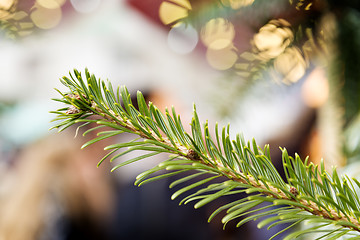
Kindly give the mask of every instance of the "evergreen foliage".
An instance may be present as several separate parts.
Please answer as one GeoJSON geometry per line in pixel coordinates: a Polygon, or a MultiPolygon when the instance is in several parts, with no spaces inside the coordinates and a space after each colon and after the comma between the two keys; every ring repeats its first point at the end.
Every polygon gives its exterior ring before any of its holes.
{"type": "Polygon", "coordinates": [[[294,229],[285,239],[293,239],[309,233],[318,233],[318,239],[338,239],[342,237],[349,239],[358,239],[360,230],[360,202],[358,193],[360,182],[346,176],[340,177],[335,168],[332,173],[326,172],[323,163],[319,166],[302,159],[297,155],[290,157],[285,149],[281,149],[283,165],[286,179],[282,179],[272,163],[268,144],[261,149],[254,140],[247,142],[240,133],[233,138],[230,137],[229,125],[223,127],[215,126],[215,136],[211,136],[208,122],[202,124],[194,107],[190,133],[185,131],[180,117],[173,108],[165,109],[164,113],[151,103],[147,103],[141,93],[137,93],[138,110],[134,106],[129,93],[125,86],[114,88],[111,83],[98,79],[86,69],[84,80],[82,74],[76,70],[69,77],[62,77],[61,82],[68,88],[68,92],[58,91],[62,97],[55,100],[65,104],[63,108],[52,112],[56,115],[54,128],[61,130],[78,123],[82,127],[91,123],[96,124],[83,134],[97,130],[97,137],[84,144],[83,148],[97,142],[126,132],[135,135],[132,141],[113,144],[104,148],[109,151],[99,162],[99,166],[105,159],[113,161],[133,151],[142,150],[148,151],[132,159],[120,163],[114,167],[112,171],[131,163],[159,154],[169,154],[168,159],[137,176],[135,183],[138,186],[185,172],[189,174],[185,177],[181,177],[170,184],[171,188],[179,185],[181,188],[173,193],[172,199],[181,197],[180,205],[194,202],[194,208],[199,208],[223,196],[247,193],[247,197],[231,202],[220,207],[209,216],[209,222],[220,212],[227,212],[221,221],[225,225],[230,221],[238,221],[237,226],[253,220],[258,220],[258,228],[267,227],[268,229],[283,223],[291,223],[287,227],[273,236],[273,238],[290,228],[294,229]],[[305,229],[293,228],[304,222],[311,222],[305,229]]]}

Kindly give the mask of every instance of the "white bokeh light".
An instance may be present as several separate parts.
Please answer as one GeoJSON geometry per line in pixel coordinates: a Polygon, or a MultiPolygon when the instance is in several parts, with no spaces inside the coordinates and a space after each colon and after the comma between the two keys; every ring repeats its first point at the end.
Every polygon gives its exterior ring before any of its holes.
{"type": "Polygon", "coordinates": [[[192,26],[184,24],[185,23],[180,23],[172,28],[169,32],[168,37],[168,44],[171,50],[172,50],[177,53],[181,54],[185,54],[189,53],[194,50],[198,42],[198,34],[197,32],[192,26]]]}
{"type": "Polygon", "coordinates": [[[88,13],[92,12],[97,9],[100,4],[101,0],[70,0],[71,3],[74,8],[77,12],[84,13],[88,13]]]}

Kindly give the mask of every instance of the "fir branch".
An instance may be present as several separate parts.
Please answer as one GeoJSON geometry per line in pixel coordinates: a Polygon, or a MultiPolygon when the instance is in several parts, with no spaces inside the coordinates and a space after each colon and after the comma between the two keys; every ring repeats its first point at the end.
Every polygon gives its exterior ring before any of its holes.
{"type": "Polygon", "coordinates": [[[332,174],[326,172],[323,162],[320,167],[309,163],[307,159],[303,162],[297,154],[294,159],[288,155],[286,149],[282,149],[282,158],[286,179],[282,179],[272,163],[267,144],[262,150],[254,141],[248,142],[239,133],[233,141],[229,135],[229,125],[219,131],[218,124],[215,128],[215,140],[210,134],[208,123],[201,125],[195,106],[191,127],[191,134],[185,131],[180,118],[174,108],[163,113],[151,102],[147,104],[141,93],[137,92],[138,110],[132,103],[127,87],[118,87],[115,93],[110,82],[105,83],[89,73],[86,68],[85,72],[86,82],[79,71],[74,70],[74,77],[70,73],[70,78],[64,77],[60,80],[70,91],[66,93],[59,92],[63,98],[55,99],[69,106],[53,112],[58,116],[53,120],[61,122],[53,126],[61,131],[76,123],[83,123],[80,127],[90,123],[98,124],[83,134],[100,129],[104,126],[114,129],[100,132],[97,137],[86,143],[83,147],[124,132],[132,133],[140,137],[129,142],[113,144],[104,148],[111,151],[100,160],[99,164],[111,156],[112,161],[130,152],[138,150],[146,150],[151,152],[118,164],[112,170],[160,153],[172,154],[167,160],[136,177],[135,185],[139,185],[186,172],[191,174],[173,182],[170,187],[180,185],[184,186],[171,195],[173,199],[186,194],[180,204],[195,201],[194,208],[199,208],[223,196],[245,192],[250,196],[222,206],[209,217],[209,221],[222,211],[227,211],[222,220],[224,224],[237,218],[250,215],[239,222],[239,226],[251,220],[266,218],[257,225],[263,227],[270,224],[269,228],[285,222],[291,222],[290,228],[305,221],[315,223],[307,229],[291,233],[288,238],[319,231],[333,240],[345,235],[360,232],[360,202],[356,192],[360,185],[357,180],[339,176],[335,169],[332,174]],[[189,180],[198,179],[199,175],[208,176],[190,184],[189,180]],[[271,204],[267,207],[255,208],[263,203],[271,204]],[[224,181],[214,183],[214,179],[225,179],[224,181]],[[115,154],[120,149],[127,150],[115,154]],[[278,206],[277,211],[270,207],[278,206]],[[89,118],[94,115],[98,118],[89,118]]]}

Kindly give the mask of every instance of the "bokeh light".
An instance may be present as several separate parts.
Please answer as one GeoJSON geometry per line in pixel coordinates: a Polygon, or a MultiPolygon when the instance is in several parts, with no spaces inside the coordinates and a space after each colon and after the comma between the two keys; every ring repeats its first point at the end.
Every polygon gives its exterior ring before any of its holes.
{"type": "Polygon", "coordinates": [[[206,56],[209,65],[218,70],[226,70],[231,68],[236,62],[238,58],[237,51],[233,43],[235,36],[235,28],[231,22],[223,18],[213,18],[206,23],[201,29],[200,36],[202,43],[207,47],[206,56]]]}
{"type": "Polygon", "coordinates": [[[302,78],[305,73],[306,69],[307,66],[305,61],[298,48],[294,47],[289,47],[279,56],[275,59],[274,65],[276,70],[283,75],[283,82],[287,84],[295,83],[296,82],[301,78],[302,78]]]}
{"type": "Polygon", "coordinates": [[[225,6],[230,7],[235,10],[244,7],[251,5],[254,1],[255,0],[221,0],[222,4],[225,6]]]}
{"type": "Polygon", "coordinates": [[[55,27],[60,23],[62,16],[62,11],[60,5],[56,8],[47,8],[43,6],[38,3],[34,4],[34,9],[30,15],[30,17],[33,22],[38,28],[43,29],[50,29],[55,27]]]}
{"type": "Polygon", "coordinates": [[[226,48],[232,44],[235,36],[235,32],[234,27],[232,23],[223,18],[217,18],[209,20],[201,30],[200,36],[202,41],[204,45],[211,49],[220,50],[226,48]]]}
{"type": "Polygon", "coordinates": [[[163,24],[167,25],[171,24],[175,24],[180,20],[188,16],[188,12],[192,9],[189,1],[185,0],[171,0],[171,2],[165,1],[161,3],[159,10],[159,17],[163,24]]]}
{"type": "Polygon", "coordinates": [[[101,2],[101,0],[70,0],[71,3],[73,7],[77,12],[82,13],[89,13],[95,11],[99,6],[101,2]]]}
{"type": "Polygon", "coordinates": [[[175,52],[181,54],[186,54],[192,52],[196,46],[198,42],[198,34],[196,30],[190,25],[188,24],[180,23],[176,25],[169,31],[168,38],[168,44],[171,49],[175,52]]]}
{"type": "Polygon", "coordinates": [[[209,64],[214,68],[218,70],[226,70],[231,68],[236,62],[238,58],[238,56],[235,47],[232,45],[230,45],[225,48],[220,49],[208,48],[206,53],[206,57],[209,64]]]}
{"type": "Polygon", "coordinates": [[[3,0],[1,1],[0,2],[0,9],[4,10],[8,10],[16,3],[15,0],[3,0]]]}
{"type": "Polygon", "coordinates": [[[304,83],[302,87],[301,94],[302,92],[302,97],[306,105],[313,108],[318,108],[322,106],[327,100],[329,96],[329,90],[330,92],[328,80],[326,76],[325,70],[321,68],[317,68],[311,72],[308,77],[304,83]]]}
{"type": "Polygon", "coordinates": [[[1,0],[0,3],[0,18],[2,18],[4,19],[8,17],[11,13],[10,9],[16,5],[17,1],[15,0],[1,0]]]}
{"type": "Polygon", "coordinates": [[[293,33],[290,28],[290,24],[285,20],[280,19],[276,20],[272,20],[264,26],[260,28],[259,32],[254,36],[253,43],[259,58],[262,60],[268,60],[274,58],[278,56],[290,45],[293,40],[293,33]]]}

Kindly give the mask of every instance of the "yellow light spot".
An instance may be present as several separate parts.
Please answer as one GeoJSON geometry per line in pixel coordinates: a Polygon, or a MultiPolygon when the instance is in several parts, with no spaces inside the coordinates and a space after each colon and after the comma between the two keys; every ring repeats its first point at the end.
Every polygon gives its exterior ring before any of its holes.
{"type": "Polygon", "coordinates": [[[275,69],[284,76],[283,81],[283,82],[288,84],[297,82],[305,73],[306,67],[306,63],[300,52],[298,48],[294,47],[290,47],[292,48],[287,48],[281,55],[277,57],[274,63],[275,69]]]}
{"type": "Polygon", "coordinates": [[[227,48],[219,49],[208,48],[206,53],[206,57],[209,64],[214,68],[218,70],[226,70],[231,68],[236,62],[238,58],[237,53],[236,55],[235,49],[233,45],[229,45],[227,48]]]}
{"type": "Polygon", "coordinates": [[[8,19],[6,18],[11,17],[11,8],[14,8],[14,5],[18,2],[14,0],[0,0],[0,19],[8,19]]]}
{"type": "Polygon", "coordinates": [[[179,1],[181,0],[176,1],[174,0],[175,3],[165,2],[167,1],[162,2],[159,9],[159,16],[161,21],[166,25],[173,23],[175,23],[179,20],[184,18],[188,16],[188,12],[191,8],[190,4],[185,3],[188,1],[179,1]]]}
{"type": "Polygon", "coordinates": [[[305,10],[310,10],[311,7],[313,3],[312,2],[308,4],[305,8],[305,10]]]}
{"type": "Polygon", "coordinates": [[[322,106],[327,100],[329,96],[329,84],[324,70],[325,69],[317,68],[311,72],[309,76],[304,83],[301,90],[302,97],[306,105],[313,108],[317,108],[322,106]]]}
{"type": "Polygon", "coordinates": [[[60,7],[67,1],[65,0],[36,0],[36,2],[40,5],[45,8],[51,9],[55,9],[60,7]]]}
{"type": "Polygon", "coordinates": [[[217,50],[224,49],[231,45],[235,36],[235,32],[233,24],[223,18],[216,18],[211,20],[206,23],[206,24],[201,30],[200,36],[202,41],[204,45],[210,48],[217,50]]]}
{"type": "Polygon", "coordinates": [[[293,40],[293,34],[290,28],[289,29],[290,24],[286,21],[282,19],[277,20],[273,20],[261,28],[258,33],[254,36],[253,41],[257,53],[259,58],[263,60],[268,60],[276,57],[280,55],[293,40]]]}
{"type": "Polygon", "coordinates": [[[27,29],[30,29],[34,27],[34,24],[31,22],[20,22],[19,24],[21,30],[22,28],[22,32],[23,31],[27,29]]]}
{"type": "Polygon", "coordinates": [[[236,74],[241,77],[246,78],[250,76],[250,72],[246,71],[237,71],[236,74]]]}
{"type": "Polygon", "coordinates": [[[4,10],[8,10],[9,9],[15,4],[15,0],[1,0],[0,3],[0,9],[4,10]]]}
{"type": "Polygon", "coordinates": [[[249,64],[247,63],[239,63],[235,64],[236,69],[243,70],[247,70],[249,68],[249,64]]]}
{"type": "Polygon", "coordinates": [[[244,7],[251,5],[254,1],[255,0],[221,0],[221,1],[225,6],[230,7],[235,10],[244,7]]]}
{"type": "Polygon", "coordinates": [[[43,7],[38,4],[35,4],[35,10],[31,13],[30,17],[33,22],[38,28],[45,29],[49,29],[53,28],[58,25],[62,17],[62,13],[61,8],[50,9],[46,8],[43,7]]]}
{"type": "Polygon", "coordinates": [[[256,58],[254,54],[249,52],[243,52],[240,56],[241,58],[247,61],[251,62],[255,60],[256,60],[256,58]]]}
{"type": "Polygon", "coordinates": [[[15,13],[14,13],[12,17],[12,19],[16,20],[17,21],[21,20],[22,19],[23,19],[29,15],[25,12],[23,11],[19,11],[15,13]]]}
{"type": "Polygon", "coordinates": [[[184,7],[185,8],[189,9],[190,11],[192,8],[190,2],[187,0],[168,0],[170,1],[184,7]]]}

